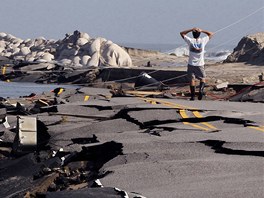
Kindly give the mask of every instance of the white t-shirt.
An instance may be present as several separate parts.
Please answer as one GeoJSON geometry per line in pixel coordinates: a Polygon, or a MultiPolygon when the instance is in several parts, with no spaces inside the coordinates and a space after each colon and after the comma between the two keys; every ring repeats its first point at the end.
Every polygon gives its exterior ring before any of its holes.
{"type": "Polygon", "coordinates": [[[189,47],[189,59],[188,64],[194,66],[202,66],[205,64],[204,61],[205,46],[209,40],[209,36],[206,36],[202,38],[194,39],[196,38],[191,38],[185,35],[184,38],[189,47]]]}

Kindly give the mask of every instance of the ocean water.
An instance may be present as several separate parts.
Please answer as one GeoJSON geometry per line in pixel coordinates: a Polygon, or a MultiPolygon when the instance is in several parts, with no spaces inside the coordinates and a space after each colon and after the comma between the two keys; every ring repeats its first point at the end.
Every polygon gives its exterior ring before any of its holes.
{"type": "Polygon", "coordinates": [[[10,82],[6,82],[0,81],[0,97],[8,98],[7,97],[13,98],[17,98],[17,97],[30,95],[31,93],[40,94],[43,92],[50,91],[58,87],[69,88],[78,88],[78,86],[70,85],[63,85],[49,84],[45,84],[27,83],[10,82]]]}
{"type": "MultiPolygon", "coordinates": [[[[174,54],[179,57],[186,56],[188,56],[188,48],[186,44],[153,44],[127,43],[125,44],[120,44],[120,45],[128,47],[143,49],[148,50],[153,50],[169,54],[174,54]]],[[[232,53],[233,50],[235,46],[233,45],[210,45],[210,42],[206,47],[205,59],[207,60],[219,62],[225,60],[230,53],[232,53]]]]}

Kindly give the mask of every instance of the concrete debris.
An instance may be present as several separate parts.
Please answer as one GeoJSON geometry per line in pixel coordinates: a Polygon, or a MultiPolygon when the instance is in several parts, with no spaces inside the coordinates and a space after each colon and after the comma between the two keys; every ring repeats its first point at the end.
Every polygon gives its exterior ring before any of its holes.
{"type": "Polygon", "coordinates": [[[18,142],[15,142],[16,145],[17,143],[17,148],[15,148],[15,152],[20,151],[36,150],[37,142],[37,122],[36,117],[32,117],[26,116],[28,117],[22,116],[18,116],[17,119],[17,128],[18,142]]]}
{"type": "Polygon", "coordinates": [[[7,117],[5,117],[4,120],[3,124],[5,128],[10,128],[10,126],[8,122],[7,117]]]}
{"type": "Polygon", "coordinates": [[[165,90],[166,88],[168,89],[170,88],[161,82],[158,82],[157,80],[153,78],[148,74],[144,72],[138,76],[138,77],[135,83],[135,89],[140,90],[165,90]]]}
{"type": "Polygon", "coordinates": [[[215,85],[215,89],[218,90],[222,89],[227,88],[229,83],[228,82],[225,82],[215,85]]]}
{"type": "Polygon", "coordinates": [[[236,90],[237,93],[233,95],[233,96],[229,98],[230,101],[234,101],[249,102],[264,102],[264,93],[263,95],[264,87],[263,89],[264,85],[263,81],[252,85],[250,84],[233,84],[228,86],[231,87],[236,90]]]}

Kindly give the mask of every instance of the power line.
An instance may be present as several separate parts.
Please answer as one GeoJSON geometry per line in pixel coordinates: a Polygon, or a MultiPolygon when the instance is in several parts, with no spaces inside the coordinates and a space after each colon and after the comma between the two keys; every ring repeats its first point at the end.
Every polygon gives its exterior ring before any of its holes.
{"type": "Polygon", "coordinates": [[[215,33],[217,33],[226,29],[243,21],[251,16],[264,9],[264,6],[258,9],[246,16],[236,21],[235,22],[228,25],[214,32],[215,33]]]}

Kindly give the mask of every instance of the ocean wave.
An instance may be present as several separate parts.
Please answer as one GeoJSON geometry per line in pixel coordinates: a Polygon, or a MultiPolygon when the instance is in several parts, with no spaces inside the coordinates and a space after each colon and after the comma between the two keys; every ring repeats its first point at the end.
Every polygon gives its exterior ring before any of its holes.
{"type": "MultiPolygon", "coordinates": [[[[205,55],[205,59],[209,60],[222,61],[226,59],[231,53],[233,51],[229,50],[225,50],[221,49],[220,50],[212,51],[206,51],[205,55]]],[[[189,56],[189,50],[187,46],[183,46],[185,47],[179,47],[173,50],[171,50],[167,53],[170,54],[172,54],[177,56],[178,57],[182,57],[189,56]]]]}
{"type": "Polygon", "coordinates": [[[218,61],[222,61],[226,59],[232,52],[233,51],[227,50],[220,50],[216,51],[211,51],[206,53],[205,55],[205,59],[210,60],[218,61]]]}

